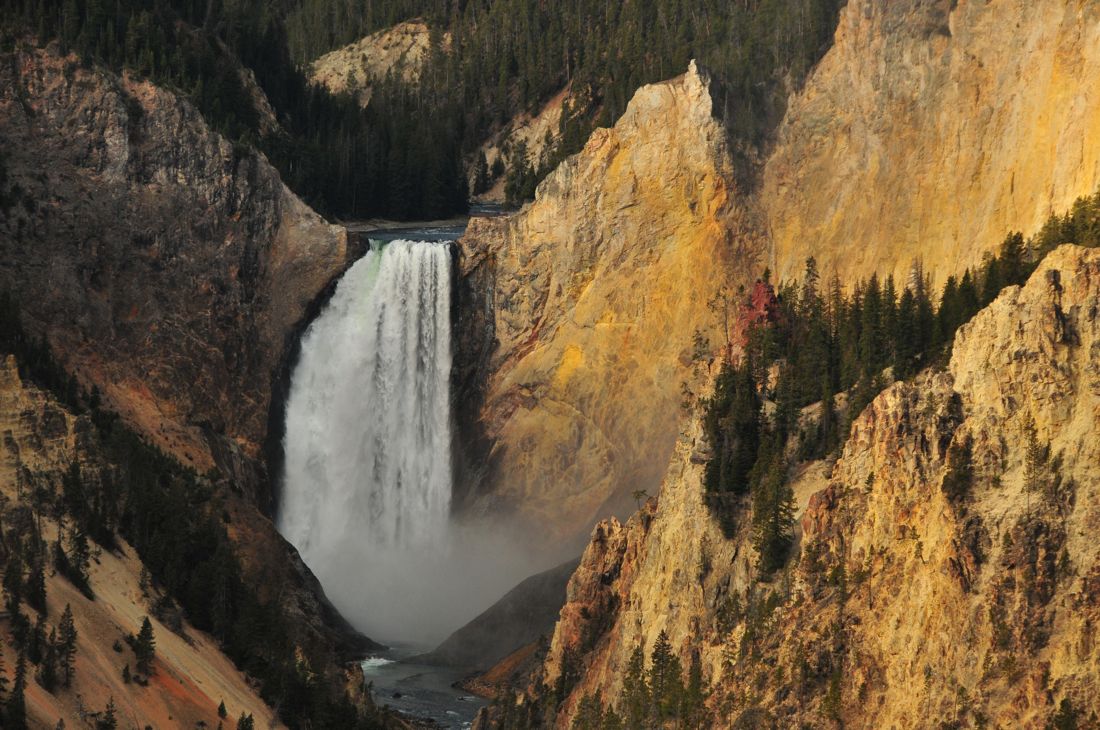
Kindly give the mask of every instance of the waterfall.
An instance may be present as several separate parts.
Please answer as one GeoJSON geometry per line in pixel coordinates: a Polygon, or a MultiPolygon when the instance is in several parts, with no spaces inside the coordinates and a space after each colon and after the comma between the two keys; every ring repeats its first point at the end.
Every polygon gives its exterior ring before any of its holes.
{"type": "Polygon", "coordinates": [[[345,273],[328,305],[303,336],[300,360],[293,372],[286,413],[285,478],[278,529],[297,547],[338,609],[364,629],[381,632],[384,639],[402,638],[400,632],[424,632],[431,617],[430,575],[447,561],[451,491],[450,334],[450,256],[447,244],[401,241],[377,245],[345,273]]]}

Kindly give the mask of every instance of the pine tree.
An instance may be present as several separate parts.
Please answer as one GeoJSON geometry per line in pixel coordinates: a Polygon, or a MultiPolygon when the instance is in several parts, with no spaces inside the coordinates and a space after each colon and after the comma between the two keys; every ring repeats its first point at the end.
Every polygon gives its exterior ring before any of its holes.
{"type": "Polygon", "coordinates": [[[44,656],[46,644],[45,621],[43,616],[39,614],[32,630],[29,635],[29,639],[26,646],[27,658],[33,665],[39,665],[42,661],[44,656]]]}
{"type": "Polygon", "coordinates": [[[949,447],[947,458],[947,470],[943,482],[943,491],[951,502],[957,504],[969,497],[973,479],[972,454],[972,444],[970,439],[967,437],[949,447]]]}
{"type": "Polygon", "coordinates": [[[8,560],[4,570],[3,585],[7,610],[11,614],[18,612],[23,595],[23,575],[22,562],[17,555],[13,554],[8,560]]]}
{"type": "Polygon", "coordinates": [[[43,615],[47,612],[46,597],[45,572],[42,557],[33,560],[26,584],[26,597],[27,604],[43,615]]]}
{"type": "Polygon", "coordinates": [[[97,723],[97,730],[117,730],[117,725],[116,708],[112,695],[108,701],[103,715],[97,723]]]}
{"type": "Polygon", "coordinates": [[[685,688],[683,706],[681,712],[682,725],[686,728],[698,728],[703,726],[707,690],[702,673],[701,657],[699,651],[693,651],[689,668],[687,684],[685,688]]]}
{"type": "Polygon", "coordinates": [[[920,339],[918,321],[918,308],[916,296],[908,286],[903,292],[898,306],[896,320],[893,333],[893,338],[895,343],[893,364],[895,377],[899,379],[905,379],[913,374],[916,356],[920,351],[920,339]]]}
{"type": "Polygon", "coordinates": [[[650,698],[652,707],[651,716],[661,723],[676,716],[679,710],[683,695],[682,676],[682,668],[679,658],[674,654],[666,632],[662,630],[655,641],[651,656],[651,663],[649,677],[650,698]]]}
{"type": "Polygon", "coordinates": [[[1007,236],[1001,247],[998,258],[1000,262],[1001,275],[1005,285],[1019,285],[1024,283],[1027,275],[1025,259],[1026,255],[1026,247],[1022,233],[1016,232],[1007,236]]]}
{"type": "Polygon", "coordinates": [[[571,726],[571,730],[601,730],[603,725],[604,711],[598,690],[595,695],[585,695],[578,704],[571,726]]]}
{"type": "Polygon", "coordinates": [[[227,717],[227,709],[223,699],[219,704],[217,711],[218,717],[224,719],[227,717]]]}
{"type": "Polygon", "coordinates": [[[70,604],[67,603],[58,627],[58,640],[59,646],[58,657],[62,674],[64,686],[69,687],[72,681],[75,669],[76,645],[78,634],[70,604]]]}
{"type": "Polygon", "coordinates": [[[608,707],[604,713],[600,730],[624,730],[623,722],[621,718],[617,713],[613,707],[608,707]]]}
{"type": "Polygon", "coordinates": [[[753,492],[753,544],[759,555],[758,568],[764,574],[768,576],[784,564],[791,544],[795,509],[793,492],[786,478],[786,466],[781,447],[773,449],[773,454],[765,463],[767,467],[753,492]]]}
{"type": "Polygon", "coordinates": [[[136,658],[136,668],[139,673],[145,675],[151,675],[155,656],[155,639],[152,625],[147,615],[143,620],[142,626],[134,642],[133,650],[136,658]]]}
{"type": "Polygon", "coordinates": [[[863,375],[868,376],[876,374],[881,370],[887,359],[884,345],[882,308],[882,295],[877,275],[872,275],[865,290],[862,304],[859,347],[863,375]]]}
{"type": "Polygon", "coordinates": [[[643,648],[639,645],[633,651],[627,664],[623,679],[623,687],[619,707],[623,715],[623,722],[626,728],[639,728],[646,727],[649,719],[650,693],[645,668],[645,656],[643,648]]]}
{"type": "Polygon", "coordinates": [[[1045,493],[1049,482],[1049,471],[1047,467],[1049,456],[1049,447],[1043,445],[1039,440],[1033,419],[1029,415],[1024,425],[1025,436],[1024,487],[1028,497],[1028,509],[1030,513],[1030,496],[1032,492],[1045,493]]]}
{"type": "Polygon", "coordinates": [[[705,425],[715,456],[706,466],[705,483],[708,491],[714,493],[732,492],[739,494],[747,491],[749,474],[755,461],[760,437],[760,424],[762,404],[757,393],[751,365],[746,363],[736,368],[725,366],[719,378],[715,394],[708,404],[705,425]]]}
{"type": "Polygon", "coordinates": [[[245,715],[243,712],[237,722],[237,730],[254,730],[254,720],[252,714],[245,715]]]}
{"type": "Polygon", "coordinates": [[[11,693],[7,701],[4,727],[13,730],[27,730],[25,698],[26,678],[26,656],[21,649],[17,657],[16,673],[11,693]]]}

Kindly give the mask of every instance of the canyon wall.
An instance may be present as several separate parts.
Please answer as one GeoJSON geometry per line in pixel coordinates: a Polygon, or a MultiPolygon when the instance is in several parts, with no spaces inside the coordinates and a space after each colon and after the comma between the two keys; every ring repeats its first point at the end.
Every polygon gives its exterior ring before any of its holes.
{"type": "Polygon", "coordinates": [[[814,254],[827,275],[835,269],[845,278],[893,272],[904,281],[913,260],[921,259],[937,281],[975,265],[1013,229],[1033,234],[1052,213],[1066,211],[1077,197],[1095,192],[1100,183],[1100,98],[1093,91],[1100,74],[1100,5],[1073,0],[850,0],[842,13],[834,45],[790,104],[764,171],[760,195],[772,241],[772,265],[781,277],[797,276],[807,255],[814,254]]]}
{"type": "Polygon", "coordinates": [[[469,416],[489,441],[480,482],[467,497],[475,511],[515,512],[531,539],[567,543],[587,531],[596,516],[625,508],[632,490],[655,490],[676,439],[684,391],[699,384],[698,363],[724,340],[723,308],[707,304],[762,267],[754,225],[733,184],[724,132],[712,115],[708,79],[693,65],[683,77],[640,89],[614,128],[596,130],[582,152],[566,161],[540,184],[534,201],[514,216],[474,219],[458,246],[461,283],[457,381],[469,416]]]}
{"type": "MultiPolygon", "coordinates": [[[[263,484],[261,453],[267,434],[272,388],[286,351],[311,302],[351,259],[345,230],[328,224],[292,194],[262,155],[231,143],[208,128],[193,105],[149,83],[87,67],[51,45],[48,49],[16,49],[0,61],[0,135],[5,153],[7,208],[0,217],[0,286],[11,290],[31,331],[47,338],[64,364],[87,388],[97,387],[106,406],[115,410],[162,449],[202,471],[218,465],[253,493],[263,484]]],[[[270,506],[270,493],[253,494],[259,504],[270,506]]]]}
{"type": "Polygon", "coordinates": [[[1091,90],[1100,74],[1100,7],[1067,0],[976,2],[968,0],[852,0],[842,12],[833,46],[790,102],[752,190],[739,190],[731,180],[729,156],[700,73],[641,89],[623,119],[610,130],[596,130],[586,149],[545,180],[534,201],[512,217],[474,222],[460,244],[465,332],[456,377],[472,435],[462,481],[480,494],[478,510],[520,512],[525,524],[537,524],[557,540],[586,528],[594,517],[629,506],[620,496],[637,488],[654,492],[684,414],[677,410],[681,382],[697,391],[699,363],[689,364],[696,329],[716,354],[726,335],[708,301],[760,275],[766,265],[782,280],[799,276],[807,256],[815,256],[825,277],[838,273],[846,283],[873,273],[906,281],[915,260],[939,283],[994,252],[1010,231],[1036,232],[1047,218],[1100,187],[1100,100],[1091,90]]]}
{"type": "Polygon", "coordinates": [[[818,726],[836,721],[847,727],[920,727],[942,721],[1005,727],[1042,727],[1067,699],[1083,720],[1099,711],[1100,651],[1094,635],[1100,616],[1100,549],[1093,538],[1100,516],[1100,251],[1065,245],[1048,256],[1024,287],[1011,287],[959,331],[949,365],[888,388],[856,419],[838,462],[804,464],[792,476],[801,521],[789,570],[761,583],[745,523],[727,540],[703,506],[702,466],[708,453],[697,421],[682,434],[660,494],[623,525],[614,520],[599,524],[571,582],[541,678],[551,687],[567,661],[580,676],[556,721],[565,728],[581,697],[600,691],[605,701],[617,702],[630,652],[640,644],[648,654],[659,632],[665,630],[686,668],[696,651],[713,690],[707,707],[715,726],[818,726]],[[1049,456],[1028,460],[1029,444],[1049,456]]]}
{"type": "MultiPolygon", "coordinates": [[[[0,55],[0,290],[9,290],[31,335],[45,339],[64,368],[151,444],[202,475],[203,482],[222,504],[222,517],[249,588],[287,622],[291,638],[329,685],[347,682],[338,665],[351,655],[376,647],[336,614],[313,575],[264,514],[274,501],[264,463],[270,417],[297,333],[324,290],[358,253],[343,228],[328,224],[288,190],[262,155],[220,137],[189,102],[148,82],[118,76],[65,55],[53,44],[42,50],[21,45],[0,55]]],[[[43,395],[23,403],[24,384],[9,373],[0,390],[19,409],[0,413],[12,467],[56,486],[59,470],[75,459],[90,479],[107,469],[95,443],[99,436],[86,415],[75,417],[43,395]],[[50,461],[38,463],[35,450],[55,449],[50,439],[63,441],[50,461]]],[[[85,612],[88,642],[112,641],[142,607],[131,591],[141,564],[126,546],[94,569],[92,581],[112,591],[85,612]]],[[[172,677],[190,675],[231,692],[253,693],[209,637],[200,637],[195,659],[165,631],[164,647],[173,651],[172,677]]],[[[115,697],[128,718],[193,717],[215,724],[206,712],[213,691],[189,686],[183,698],[155,692],[142,704],[115,697]]],[[[88,661],[88,697],[115,687],[121,664],[88,661]]],[[[252,694],[240,696],[256,708],[257,720],[270,715],[252,694]]]]}
{"type": "MultiPolygon", "coordinates": [[[[47,691],[41,681],[27,681],[28,721],[31,728],[54,728],[62,718],[68,726],[81,726],[90,713],[100,713],[112,697],[119,721],[128,727],[217,725],[217,707],[223,700],[231,717],[250,714],[265,727],[284,727],[273,710],[260,697],[256,680],[244,674],[221,650],[217,638],[194,628],[186,618],[158,603],[162,593],[150,580],[136,551],[120,537],[114,549],[97,549],[89,565],[89,583],[96,597],[90,599],[58,571],[48,570],[45,586],[47,600],[46,631],[57,625],[67,605],[71,607],[78,636],[72,688],[47,691]],[[122,666],[135,670],[134,657],[123,639],[138,632],[146,615],[152,619],[156,641],[155,673],[145,688],[123,679],[122,666]]],[[[22,376],[13,356],[0,356],[0,526],[5,534],[7,559],[16,535],[22,535],[34,515],[43,540],[54,541],[59,533],[52,507],[43,510],[42,495],[52,495],[75,463],[85,488],[98,490],[122,479],[89,413],[77,414],[22,376]]],[[[278,607],[288,618],[289,637],[322,676],[338,685],[355,677],[333,666],[356,647],[366,650],[372,646],[336,617],[332,608],[321,599],[314,579],[264,518],[240,495],[220,494],[224,524],[232,541],[253,547],[242,551],[245,579],[258,588],[255,596],[278,607]]],[[[5,611],[0,652],[10,680],[17,660],[10,618],[5,611]]],[[[33,621],[39,614],[26,605],[22,611],[33,621]]],[[[355,698],[368,702],[357,689],[355,698]]]]}

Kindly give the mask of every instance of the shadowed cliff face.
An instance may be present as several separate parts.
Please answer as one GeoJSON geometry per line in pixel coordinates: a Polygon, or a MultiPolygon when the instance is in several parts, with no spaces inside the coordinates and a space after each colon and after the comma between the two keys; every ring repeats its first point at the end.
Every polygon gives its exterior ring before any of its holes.
{"type": "MultiPolygon", "coordinates": [[[[289,192],[263,157],[236,147],[208,129],[193,106],[154,86],[86,68],[51,51],[29,50],[5,54],[0,65],[0,129],[10,184],[21,190],[16,203],[0,220],[0,285],[13,290],[31,330],[47,337],[62,361],[87,387],[98,386],[106,406],[117,411],[158,446],[203,471],[217,464],[252,490],[259,484],[261,446],[266,438],[272,383],[287,345],[310,300],[344,267],[349,254],[344,230],[329,225],[289,192]]],[[[259,504],[268,504],[269,494],[255,494],[259,504]]]]}
{"type": "MultiPolygon", "coordinates": [[[[84,709],[99,710],[112,695],[122,718],[132,726],[191,727],[216,720],[217,705],[223,700],[233,713],[251,713],[267,727],[284,727],[259,695],[259,684],[231,662],[215,637],[198,630],[184,617],[175,631],[170,626],[174,610],[153,610],[162,589],[142,584],[149,580],[136,549],[119,536],[115,547],[101,550],[90,564],[89,582],[96,598],[90,601],[63,575],[52,570],[47,580],[48,613],[55,624],[67,605],[71,605],[78,633],[77,667],[72,690],[49,692],[33,680],[26,687],[30,727],[53,727],[58,717],[77,718],[84,709]],[[119,638],[136,632],[146,614],[152,616],[156,636],[157,674],[164,679],[137,693],[124,681],[119,666],[127,659],[115,649],[119,638]]],[[[76,465],[88,495],[122,479],[120,467],[90,413],[76,414],[20,375],[14,356],[0,355],[0,515],[9,544],[36,501],[32,491],[61,484],[72,465],[76,465]]],[[[352,655],[379,648],[347,625],[326,600],[320,586],[298,556],[248,500],[220,481],[202,483],[216,498],[229,539],[236,545],[244,577],[257,599],[281,612],[288,637],[320,674],[319,686],[340,687],[347,681],[356,702],[364,701],[362,673],[336,666],[352,655]]],[[[48,515],[39,519],[44,539],[52,541],[58,533],[55,519],[48,515]]],[[[3,657],[7,667],[16,665],[11,636],[4,636],[3,657]]],[[[202,503],[191,509],[208,509],[202,503]]]]}
{"type": "Polygon", "coordinates": [[[1100,372],[1097,367],[1100,338],[1100,252],[1067,245],[1050,254],[1024,287],[1012,287],[958,332],[949,368],[888,387],[857,419],[837,464],[807,464],[792,476],[801,522],[789,580],[755,581],[749,527],[728,541],[703,507],[702,465],[705,448],[697,420],[682,434],[659,497],[624,524],[601,522],[570,583],[542,678],[552,685],[567,650],[579,651],[582,679],[565,704],[559,725],[565,728],[581,696],[597,691],[617,702],[630,652],[641,643],[648,652],[663,629],[687,667],[693,650],[700,651],[705,675],[716,686],[710,705],[716,727],[752,716],[785,726],[819,725],[835,713],[846,727],[917,727],[941,719],[972,723],[983,715],[992,727],[1042,727],[1065,697],[1086,716],[1100,709],[1094,689],[1100,679],[1095,627],[1100,619],[1100,550],[1094,537],[1100,514],[1100,372]],[[1049,447],[1050,458],[1029,472],[1025,464],[1032,425],[1037,443],[1049,447]],[[963,448],[969,448],[973,479],[965,490],[952,486],[963,448]],[[761,608],[770,590],[778,596],[773,610],[761,608]]]}
{"type": "Polygon", "coordinates": [[[1093,93],[1100,71],[1100,5],[1062,0],[1008,0],[996,2],[957,0],[851,0],[843,12],[834,45],[790,104],[764,172],[760,198],[773,240],[773,266],[782,278],[798,274],[807,255],[814,254],[827,274],[835,267],[844,278],[893,273],[903,280],[915,258],[939,281],[977,263],[1013,229],[1032,234],[1053,212],[1066,211],[1077,197],[1093,193],[1100,182],[1100,97],[1093,93]]]}
{"type": "Polygon", "coordinates": [[[722,310],[707,303],[762,265],[747,213],[737,203],[723,131],[712,117],[707,80],[693,66],[684,77],[640,89],[615,128],[597,130],[581,153],[566,161],[540,185],[535,201],[511,217],[473,220],[460,245],[460,267],[469,306],[462,315],[456,370],[468,417],[483,429],[489,441],[481,483],[467,499],[473,510],[515,511],[531,537],[566,542],[586,532],[596,515],[623,510],[633,489],[655,490],[675,440],[685,388],[696,386],[698,360],[725,341],[722,310]],[[696,351],[696,333],[708,343],[696,351]]]}

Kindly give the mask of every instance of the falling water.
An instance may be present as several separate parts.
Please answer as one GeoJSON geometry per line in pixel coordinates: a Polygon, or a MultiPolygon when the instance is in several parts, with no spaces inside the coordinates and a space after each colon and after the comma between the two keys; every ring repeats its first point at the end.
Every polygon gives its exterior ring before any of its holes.
{"type": "Polygon", "coordinates": [[[279,520],[280,531],[297,547],[337,607],[359,625],[387,639],[405,638],[403,634],[428,631],[440,599],[432,594],[432,577],[446,566],[451,489],[450,336],[450,255],[446,244],[396,241],[375,247],[343,276],[329,305],[305,333],[287,404],[285,482],[279,520]]]}

